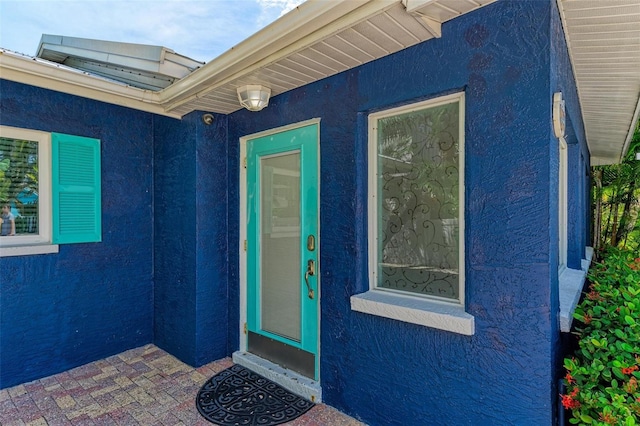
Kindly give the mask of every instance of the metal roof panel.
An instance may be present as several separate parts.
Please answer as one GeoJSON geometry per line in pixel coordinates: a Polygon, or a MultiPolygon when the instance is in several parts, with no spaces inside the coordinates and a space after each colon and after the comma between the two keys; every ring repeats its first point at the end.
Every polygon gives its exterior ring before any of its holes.
{"type": "Polygon", "coordinates": [[[204,64],[174,52],[164,47],[131,43],[126,43],[44,34],[41,39],[38,49],[37,57],[62,64],[88,72],[114,79],[135,87],[154,90],[160,90],[167,87],[177,80],[185,77],[204,64]]]}

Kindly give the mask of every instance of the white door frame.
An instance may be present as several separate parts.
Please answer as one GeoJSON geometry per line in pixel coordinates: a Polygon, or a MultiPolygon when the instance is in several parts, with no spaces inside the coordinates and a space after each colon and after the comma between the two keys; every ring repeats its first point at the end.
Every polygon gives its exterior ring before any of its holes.
{"type": "MultiPolygon", "coordinates": [[[[239,272],[240,320],[238,325],[239,337],[239,349],[242,353],[247,351],[247,342],[245,328],[247,321],[247,252],[245,249],[245,242],[247,239],[247,203],[246,196],[247,178],[246,157],[247,141],[250,140],[310,125],[317,124],[319,130],[320,117],[244,136],[240,138],[239,142],[240,146],[239,195],[240,214],[239,227],[239,272]]],[[[320,321],[321,309],[318,309],[318,352],[316,355],[319,359],[321,350],[320,343],[320,321]]],[[[318,224],[318,231],[317,246],[316,250],[320,251],[320,224],[318,224]]],[[[320,168],[318,163],[318,198],[320,195],[320,168]]],[[[320,304],[321,291],[318,278],[317,297],[320,304]]],[[[318,147],[320,147],[320,140],[318,137],[318,147]]],[[[320,161],[320,155],[318,155],[318,161],[320,161]]],[[[318,209],[321,205],[318,201],[318,209]]],[[[318,264],[320,260],[318,256],[318,264]]]]}

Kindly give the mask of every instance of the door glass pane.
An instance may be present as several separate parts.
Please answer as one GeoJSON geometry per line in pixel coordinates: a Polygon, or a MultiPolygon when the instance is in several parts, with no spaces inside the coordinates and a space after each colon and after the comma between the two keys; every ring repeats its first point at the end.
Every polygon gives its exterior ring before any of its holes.
{"type": "Polygon", "coordinates": [[[297,341],[301,341],[301,297],[300,238],[300,196],[301,192],[300,173],[300,152],[289,153],[283,155],[264,157],[260,160],[261,231],[261,324],[263,330],[297,341]]]}

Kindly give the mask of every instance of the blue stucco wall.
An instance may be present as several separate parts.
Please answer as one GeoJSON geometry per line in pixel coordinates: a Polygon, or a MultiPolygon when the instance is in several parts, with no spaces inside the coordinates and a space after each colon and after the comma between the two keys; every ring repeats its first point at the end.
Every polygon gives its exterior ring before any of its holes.
{"type": "MultiPolygon", "coordinates": [[[[316,117],[320,118],[321,381],[324,401],[372,425],[437,424],[441,425],[550,424],[554,423],[558,359],[557,234],[558,145],[551,128],[552,93],[562,89],[567,101],[571,205],[587,206],[588,177],[584,176],[589,157],[582,122],[555,1],[504,1],[488,6],[443,25],[443,37],[273,98],[268,108],[256,114],[242,110],[227,117],[219,114],[211,126],[204,125],[199,111],[177,120],[3,81],[0,114],[1,124],[101,138],[103,145],[103,243],[61,246],[60,254],[0,259],[0,388],[77,366],[151,341],[193,366],[229,355],[239,347],[239,137],[316,117]],[[466,309],[476,320],[476,335],[465,336],[351,311],[349,297],[369,289],[367,250],[367,118],[370,113],[459,91],[466,91],[465,149],[466,309]]],[[[587,216],[581,207],[573,208],[570,221],[570,267],[580,258],[587,236],[587,216]]]]}
{"type": "MultiPolygon", "coordinates": [[[[551,205],[550,186],[557,185],[552,171],[551,146],[551,1],[501,1],[443,25],[443,37],[274,98],[268,108],[259,113],[240,111],[229,116],[230,184],[238,179],[238,138],[244,135],[320,116],[321,186],[321,379],[324,401],[372,425],[444,424],[553,424],[554,418],[558,301],[553,279],[557,266],[552,259],[557,233],[557,208],[551,205]],[[351,311],[350,296],[367,290],[367,117],[368,113],[461,90],[466,91],[466,289],[467,311],[476,317],[476,335],[469,337],[351,311]]],[[[237,301],[237,244],[238,192],[232,187],[229,200],[230,258],[230,298],[237,301]]],[[[238,324],[239,312],[232,306],[229,323],[238,324]]],[[[231,327],[229,340],[237,348],[238,334],[231,327]]]]}
{"type": "MultiPolygon", "coordinates": [[[[551,79],[550,88],[550,95],[552,100],[554,92],[562,92],[565,101],[566,115],[566,126],[565,139],[567,144],[568,156],[568,221],[567,268],[581,269],[581,260],[585,258],[585,248],[589,243],[590,210],[589,203],[589,196],[590,178],[588,172],[590,166],[589,159],[589,152],[586,142],[584,126],[575,81],[562,25],[556,2],[552,2],[551,21],[550,27],[551,41],[550,45],[551,61],[550,75],[551,79]]],[[[550,154],[554,168],[551,172],[557,174],[554,178],[557,182],[558,146],[559,141],[552,132],[550,144],[550,154]]],[[[557,192],[550,194],[556,198],[551,200],[552,206],[557,204],[557,192]]]]}
{"type": "MultiPolygon", "coordinates": [[[[590,194],[589,155],[575,81],[568,53],[567,46],[557,4],[552,1],[550,33],[551,37],[550,52],[551,56],[550,81],[550,100],[554,93],[560,91],[565,99],[566,117],[565,140],[567,144],[567,176],[568,180],[567,191],[568,214],[567,223],[567,267],[573,269],[581,269],[581,262],[585,257],[585,247],[590,245],[590,194]]],[[[564,375],[562,359],[576,349],[576,336],[568,333],[557,338],[557,343],[553,345],[556,375],[558,379],[564,375]]],[[[557,212],[558,206],[558,183],[559,141],[552,132],[550,142],[550,155],[552,166],[552,183],[550,194],[550,203],[557,212]]],[[[558,251],[552,245],[553,257],[557,266],[558,251]]],[[[551,276],[554,289],[558,278],[558,274],[551,276]]],[[[557,221],[551,233],[559,232],[557,221]]]]}
{"type": "Polygon", "coordinates": [[[0,258],[0,388],[13,385],[66,370],[152,341],[152,286],[152,114],[145,113],[7,81],[0,80],[0,124],[9,126],[97,138],[101,140],[102,180],[102,219],[103,239],[102,243],[61,245],[57,254],[0,258]]]}
{"type": "Polygon", "coordinates": [[[154,124],[154,132],[157,136],[154,146],[154,194],[155,206],[154,239],[154,274],[156,278],[154,289],[154,340],[157,345],[183,360],[195,360],[195,279],[196,271],[195,238],[196,234],[195,201],[196,188],[195,171],[195,123],[177,123],[171,118],[159,118],[154,124]],[[185,127],[190,127],[189,135],[185,134],[185,127]]]}
{"type": "Polygon", "coordinates": [[[213,124],[207,127],[201,119],[201,113],[195,112],[178,121],[167,117],[155,120],[154,167],[155,222],[154,227],[155,314],[154,337],[156,344],[191,365],[200,365],[228,355],[228,319],[227,202],[227,121],[224,115],[217,116],[213,124]]]}

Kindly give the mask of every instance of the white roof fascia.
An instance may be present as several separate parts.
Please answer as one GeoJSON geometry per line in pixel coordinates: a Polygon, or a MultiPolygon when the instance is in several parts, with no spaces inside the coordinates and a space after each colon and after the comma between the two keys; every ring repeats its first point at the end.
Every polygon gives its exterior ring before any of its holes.
{"type": "Polygon", "coordinates": [[[623,147],[621,152],[619,162],[623,161],[630,147],[631,142],[635,134],[636,126],[640,117],[640,97],[639,97],[634,113],[630,128],[623,147]]]}
{"type": "Polygon", "coordinates": [[[406,9],[408,13],[412,13],[424,7],[437,2],[439,0],[402,0],[402,2],[406,9]]]}
{"type": "Polygon", "coordinates": [[[437,3],[438,0],[402,0],[402,4],[404,5],[407,12],[415,16],[422,25],[436,38],[441,38],[442,34],[441,27],[442,23],[437,21],[430,17],[424,14],[419,10],[432,4],[437,3]]]}
{"type": "Polygon", "coordinates": [[[157,92],[135,88],[64,67],[54,63],[25,56],[0,49],[0,78],[101,101],[153,113],[177,118],[181,118],[179,114],[168,113],[159,103],[157,92]]]}
{"type": "Polygon", "coordinates": [[[289,55],[370,17],[397,4],[399,0],[334,0],[330,1],[318,0],[308,0],[284,16],[237,45],[183,79],[173,84],[160,92],[161,101],[170,110],[201,96],[201,92],[211,90],[239,76],[248,74],[252,71],[289,55]]]}

